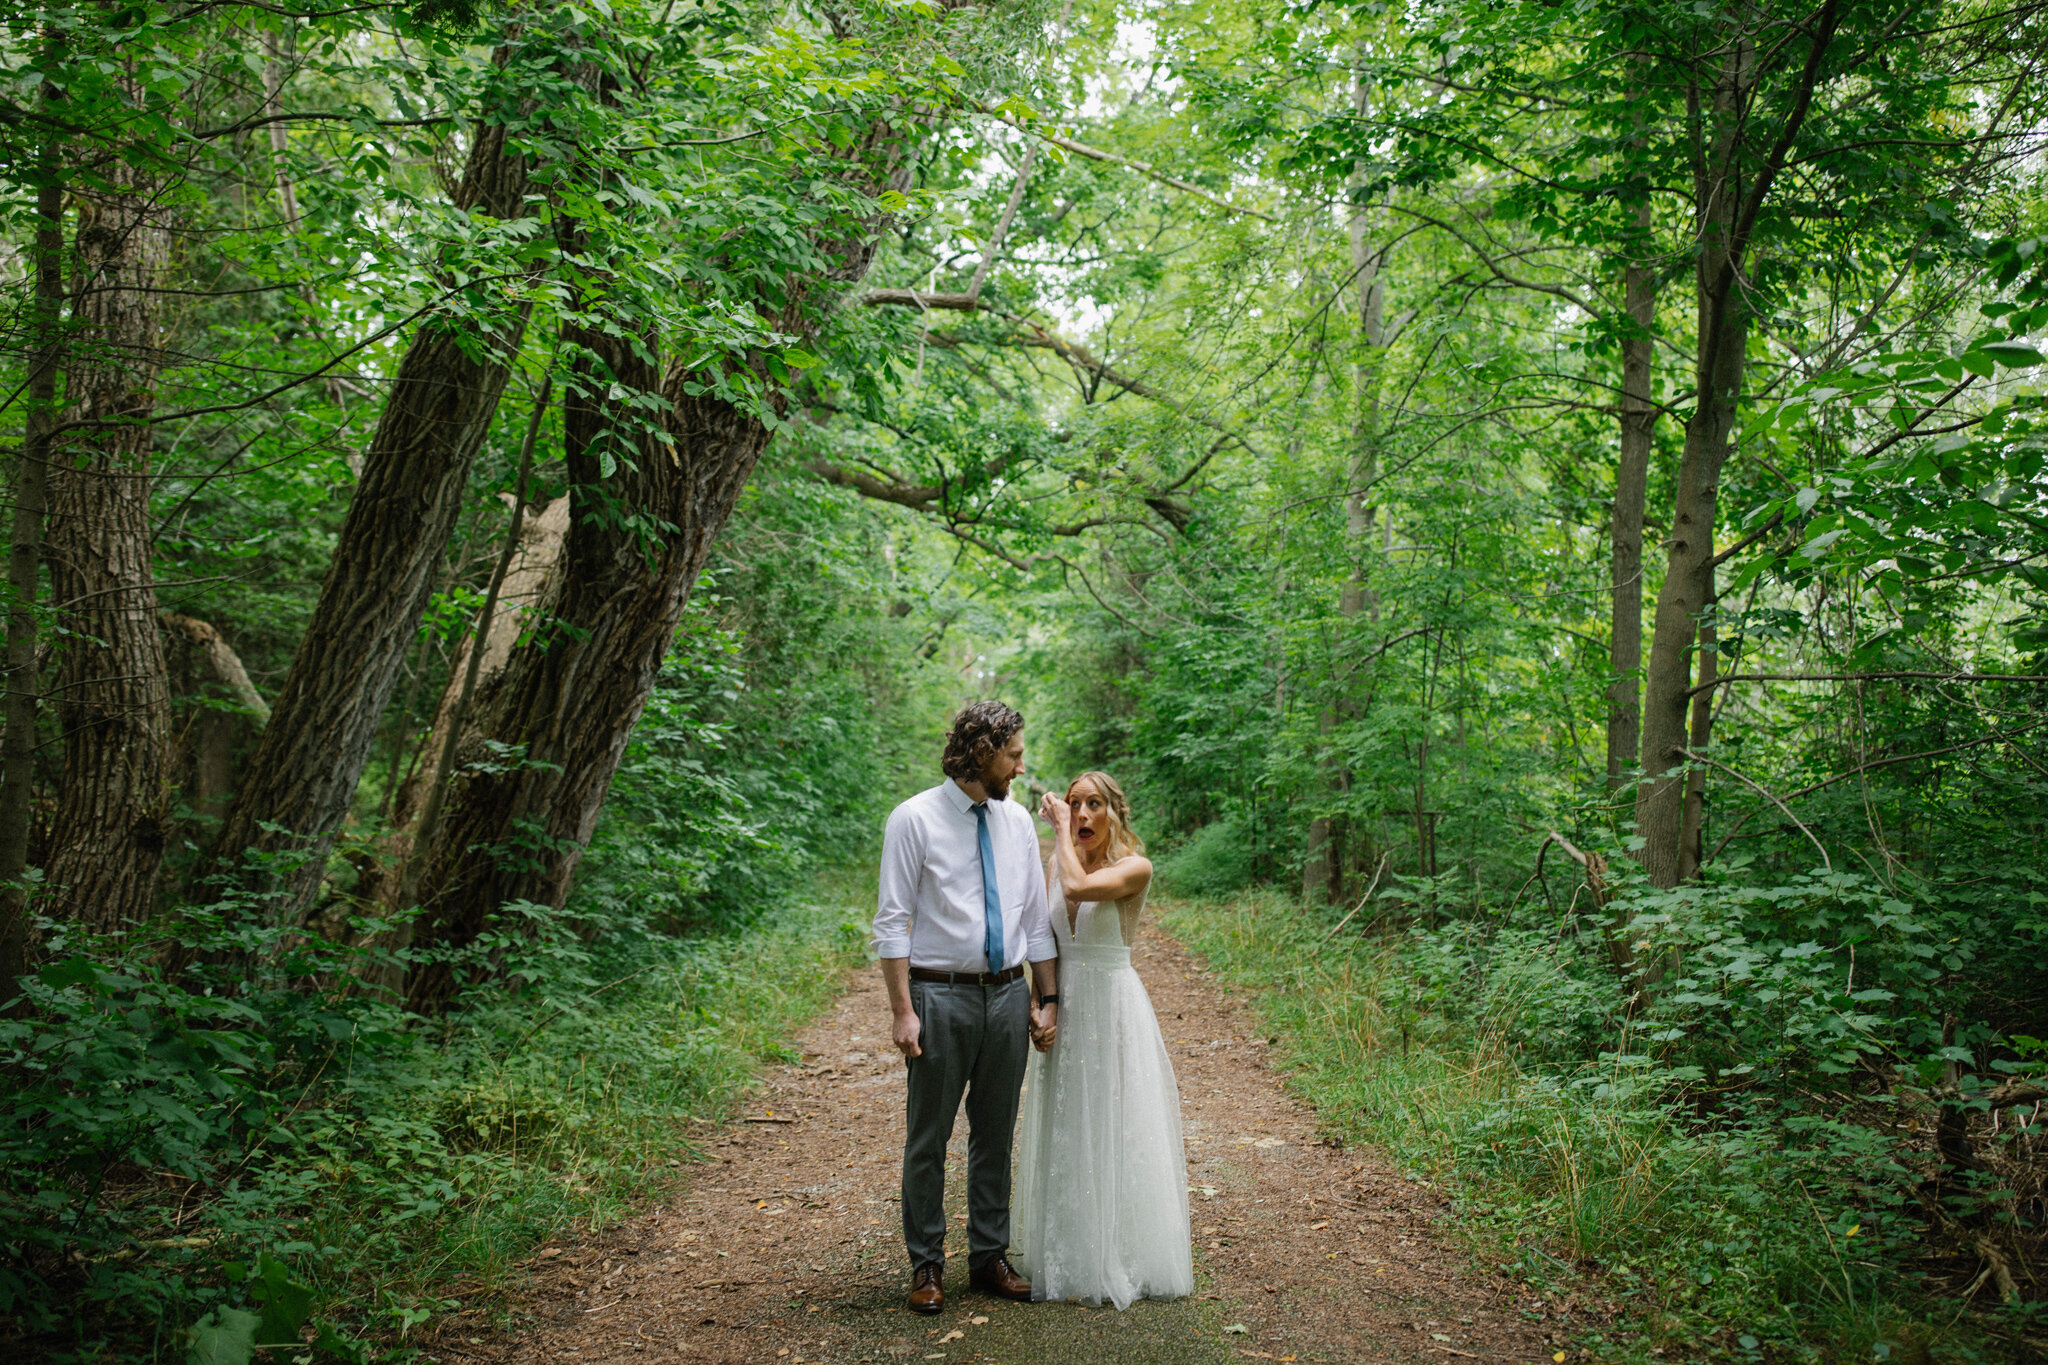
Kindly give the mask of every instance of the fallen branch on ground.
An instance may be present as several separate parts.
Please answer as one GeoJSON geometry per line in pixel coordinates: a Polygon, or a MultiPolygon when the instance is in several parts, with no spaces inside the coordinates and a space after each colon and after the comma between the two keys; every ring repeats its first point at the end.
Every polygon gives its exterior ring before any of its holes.
{"type": "Polygon", "coordinates": [[[1371,898],[1387,866],[1391,856],[1390,850],[1383,857],[1366,891],[1357,904],[1317,945],[1313,951],[1317,952],[1358,913],[1371,898]]]}

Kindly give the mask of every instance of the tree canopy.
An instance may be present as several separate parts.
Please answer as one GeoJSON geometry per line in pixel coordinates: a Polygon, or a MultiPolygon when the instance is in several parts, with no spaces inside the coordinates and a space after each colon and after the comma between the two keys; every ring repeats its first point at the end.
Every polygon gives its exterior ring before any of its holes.
{"type": "MultiPolygon", "coordinates": [[[[289,1113],[378,1113],[326,1069],[357,1038],[383,1074],[457,1075],[556,1000],[737,932],[870,847],[890,800],[929,780],[946,713],[987,694],[1025,708],[1036,774],[1115,771],[1179,895],[1277,894],[1269,913],[1400,949],[1417,988],[1561,1086],[1624,1073],[1657,1122],[1715,1136],[1752,1189],[1822,1191],[1873,1229],[1856,1271],[1910,1318],[1965,1311],[1983,1349],[2039,1350],[2041,1288],[2048,663],[2046,6],[1988,0],[1339,4],[721,0],[293,5],[135,1],[10,10],[0,100],[8,685],[0,773],[0,1042],[10,1086],[0,1297],[19,1337],[106,1358],[259,1346],[273,1329],[347,1356],[376,1336],[342,1312],[277,1309],[308,1282],[346,1303],[369,1275],[250,1231],[305,1214],[318,1156],[289,1113]],[[236,1260],[166,1224],[166,1171],[221,1209],[236,1260]]],[[[1806,1359],[1836,1346],[1789,1260],[1715,1299],[1674,1231],[1665,1278],[1692,1281],[1712,1359],[1806,1359]]],[[[452,1164],[477,1130],[449,1121],[414,1136],[452,1164]]]]}

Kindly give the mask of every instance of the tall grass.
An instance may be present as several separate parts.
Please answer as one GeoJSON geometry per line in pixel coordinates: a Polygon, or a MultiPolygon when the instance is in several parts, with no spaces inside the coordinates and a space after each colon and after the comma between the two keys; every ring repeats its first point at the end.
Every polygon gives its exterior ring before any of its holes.
{"type": "Polygon", "coordinates": [[[1535,1283],[1619,1308],[1622,1327],[1580,1322],[1578,1344],[1599,1360],[1969,1361],[2007,1358],[1980,1333],[1920,1295],[1898,1250],[1874,1245],[1884,1161],[1851,1126],[1791,1122],[1789,1105],[1723,1106],[1711,1123],[1688,1106],[1686,1086],[1621,1045],[1569,1066],[1530,1041],[1575,1027],[1573,1015],[1590,1009],[1581,975],[1519,944],[1446,968],[1444,943],[1426,931],[1328,939],[1329,920],[1266,892],[1228,900],[1167,900],[1164,923],[1233,988],[1248,993],[1279,1046],[1274,1059],[1336,1139],[1387,1151],[1404,1170],[1449,1192],[1456,1204],[1455,1226],[1475,1255],[1535,1283]]]}

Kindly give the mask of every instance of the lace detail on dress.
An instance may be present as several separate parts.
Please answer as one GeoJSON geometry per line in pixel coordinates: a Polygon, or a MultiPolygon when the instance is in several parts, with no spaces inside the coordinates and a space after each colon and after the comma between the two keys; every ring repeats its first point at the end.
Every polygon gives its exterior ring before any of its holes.
{"type": "Polygon", "coordinates": [[[1060,948],[1060,1032],[1052,1051],[1032,1054],[1025,1084],[1013,1224],[1018,1266],[1033,1282],[1034,1298],[1111,1302],[1121,1309],[1140,1297],[1171,1298],[1193,1293],[1193,1277],[1183,1149],[1176,1079],[1147,993],[1131,964],[1118,906],[1112,902],[1079,902],[1071,925],[1055,867],[1052,895],[1054,932],[1060,948]]]}

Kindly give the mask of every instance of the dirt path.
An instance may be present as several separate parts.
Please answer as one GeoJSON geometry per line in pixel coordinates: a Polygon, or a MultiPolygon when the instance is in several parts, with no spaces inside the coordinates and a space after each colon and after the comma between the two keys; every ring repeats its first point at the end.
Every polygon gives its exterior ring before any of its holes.
{"type": "MultiPolygon", "coordinates": [[[[1443,1201],[1378,1164],[1322,1141],[1312,1112],[1283,1092],[1245,1008],[1212,989],[1200,964],[1156,929],[1148,929],[1136,955],[1175,1060],[1183,1104],[1199,1288],[1195,1299],[1115,1309],[1000,1302],[965,1289],[963,1228],[957,1235],[946,1313],[929,1320],[902,1309],[907,1282],[896,1199],[902,1134],[902,1066],[888,1042],[886,1002],[874,969],[853,973],[844,997],[801,1040],[803,1063],[768,1074],[742,1125],[708,1133],[710,1164],[681,1199],[587,1243],[543,1250],[517,1308],[533,1321],[518,1337],[468,1338],[452,1323],[428,1347],[441,1361],[560,1362],[686,1361],[763,1365],[905,1360],[963,1362],[1218,1362],[1550,1362],[1560,1347],[1538,1305],[1513,1303],[1511,1285],[1482,1277],[1436,1234],[1443,1201]]],[[[965,1121],[954,1139],[954,1227],[965,1221],[957,1183],[965,1121]]]]}

